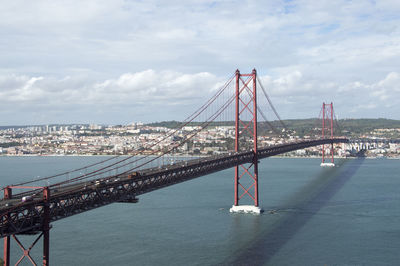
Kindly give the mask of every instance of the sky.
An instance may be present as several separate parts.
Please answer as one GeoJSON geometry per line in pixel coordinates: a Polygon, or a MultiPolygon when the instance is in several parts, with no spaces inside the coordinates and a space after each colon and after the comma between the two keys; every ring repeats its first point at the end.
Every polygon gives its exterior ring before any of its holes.
{"type": "Polygon", "coordinates": [[[30,1],[1,1],[0,10],[0,125],[25,125],[59,123],[122,124],[171,120],[182,120],[204,102],[238,69],[243,73],[250,73],[254,67],[282,119],[290,119],[318,117],[322,102],[333,102],[336,115],[340,118],[381,118],[400,119],[400,0],[360,1],[307,1],[254,1],[250,0],[230,1],[188,0],[184,1],[72,0],[64,1],[44,0],[30,1]]]}

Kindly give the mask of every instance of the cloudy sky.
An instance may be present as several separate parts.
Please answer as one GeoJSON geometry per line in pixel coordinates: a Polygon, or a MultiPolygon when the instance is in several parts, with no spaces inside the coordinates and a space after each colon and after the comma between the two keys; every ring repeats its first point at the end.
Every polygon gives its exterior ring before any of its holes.
{"type": "Polygon", "coordinates": [[[135,121],[181,120],[210,96],[212,91],[231,76],[238,67],[243,74],[255,67],[277,110],[284,119],[317,117],[323,101],[334,102],[336,114],[341,118],[379,117],[400,119],[400,0],[360,1],[250,1],[210,1],[206,0],[168,1],[124,1],[120,0],[108,1],[91,0],[81,1],[27,1],[2,1],[0,8],[0,125],[63,123],[86,123],[125,124],[135,121]]]}

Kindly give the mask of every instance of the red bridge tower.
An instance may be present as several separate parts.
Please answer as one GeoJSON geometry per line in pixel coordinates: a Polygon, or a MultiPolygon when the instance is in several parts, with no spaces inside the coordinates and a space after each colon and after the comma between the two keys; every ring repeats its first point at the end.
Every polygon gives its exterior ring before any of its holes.
{"type": "Polygon", "coordinates": [[[244,137],[253,142],[253,159],[251,164],[239,165],[235,167],[235,179],[234,196],[235,194],[234,204],[230,210],[230,212],[247,212],[260,213],[258,194],[258,168],[257,145],[257,101],[256,92],[257,74],[254,68],[251,74],[242,74],[236,69],[236,92],[235,133],[235,152],[240,152],[240,137],[244,137]],[[240,205],[239,202],[245,195],[252,205],[240,205]]]}
{"type": "MultiPolygon", "coordinates": [[[[332,102],[329,104],[323,103],[322,108],[322,138],[324,139],[328,137],[332,138],[333,140],[333,104],[332,102]]],[[[326,152],[325,148],[325,144],[322,145],[322,159],[321,166],[324,167],[333,167],[335,166],[334,161],[334,152],[333,141],[331,144],[330,150],[331,158],[331,162],[325,162],[325,156],[326,158],[325,152],[326,152]]]]}

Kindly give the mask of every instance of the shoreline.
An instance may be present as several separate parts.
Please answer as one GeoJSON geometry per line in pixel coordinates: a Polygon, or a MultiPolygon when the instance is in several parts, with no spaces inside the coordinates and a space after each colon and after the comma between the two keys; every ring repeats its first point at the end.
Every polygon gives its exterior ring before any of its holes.
{"type": "MultiPolygon", "coordinates": [[[[124,157],[133,156],[131,155],[101,155],[83,154],[79,155],[79,154],[70,155],[50,154],[43,155],[35,154],[15,155],[11,155],[3,154],[5,155],[0,155],[0,159],[2,157],[113,157],[117,156],[124,157]]],[[[322,157],[318,156],[289,156],[275,155],[277,156],[272,156],[269,158],[285,158],[306,159],[314,158],[317,159],[322,159],[322,157]]],[[[203,155],[199,156],[191,155],[171,155],[172,159],[174,156],[175,158],[179,157],[194,158],[199,158],[208,157],[203,155]]],[[[400,160],[400,156],[398,157],[363,157],[366,159],[389,159],[400,160]]],[[[338,156],[333,158],[338,159],[354,159],[358,157],[348,157],[338,156]]],[[[139,156],[144,156],[142,155],[136,155],[139,156]]]]}

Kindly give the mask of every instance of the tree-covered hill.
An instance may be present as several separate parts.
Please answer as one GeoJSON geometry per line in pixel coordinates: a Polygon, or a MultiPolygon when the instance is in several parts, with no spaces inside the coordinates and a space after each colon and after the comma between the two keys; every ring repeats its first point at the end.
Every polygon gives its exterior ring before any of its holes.
{"type": "MultiPolygon", "coordinates": [[[[342,119],[335,122],[335,127],[339,129],[337,133],[341,135],[359,135],[366,134],[376,129],[389,129],[400,128],[400,120],[396,120],[379,118],[380,119],[342,119]]],[[[296,131],[297,134],[301,136],[310,134],[311,130],[317,128],[321,128],[322,119],[313,118],[308,119],[299,119],[283,120],[283,122],[286,126],[287,129],[296,131]]],[[[177,121],[161,121],[163,122],[158,122],[147,124],[149,126],[157,126],[171,128],[175,128],[181,123],[177,121]]],[[[211,127],[218,126],[234,126],[234,121],[228,121],[226,122],[215,122],[210,124],[211,127]]],[[[265,122],[260,124],[260,133],[264,133],[271,130],[270,126],[265,122]]],[[[281,131],[282,127],[278,120],[270,122],[277,130],[281,131]]],[[[200,125],[198,122],[194,122],[187,125],[193,126],[200,125]]]]}

